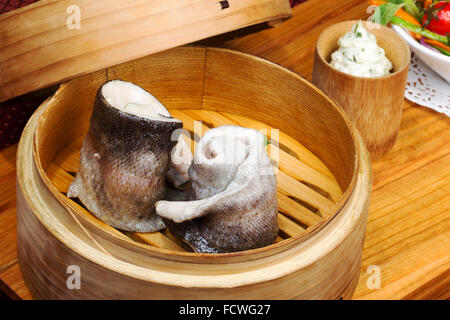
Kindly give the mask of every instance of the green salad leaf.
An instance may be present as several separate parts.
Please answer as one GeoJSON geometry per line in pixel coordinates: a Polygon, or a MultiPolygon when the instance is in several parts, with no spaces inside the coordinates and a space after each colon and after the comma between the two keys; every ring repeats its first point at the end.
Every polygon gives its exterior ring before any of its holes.
{"type": "Polygon", "coordinates": [[[268,139],[267,135],[264,135],[264,140],[263,144],[264,142],[264,147],[269,146],[267,145],[271,144],[271,140],[269,139],[268,139]]]}
{"type": "Polygon", "coordinates": [[[387,25],[391,20],[394,16],[397,11],[404,6],[404,3],[396,4],[390,2],[388,3],[380,5],[382,6],[377,7],[373,15],[372,16],[372,21],[379,24],[383,25],[387,25]]]}
{"type": "Polygon", "coordinates": [[[396,4],[401,4],[405,2],[404,0],[387,0],[387,2],[388,2],[396,4]]]}
{"type": "Polygon", "coordinates": [[[404,6],[405,11],[407,12],[418,20],[418,21],[422,21],[423,15],[423,13],[416,4],[416,1],[414,0],[403,0],[404,6]]]}

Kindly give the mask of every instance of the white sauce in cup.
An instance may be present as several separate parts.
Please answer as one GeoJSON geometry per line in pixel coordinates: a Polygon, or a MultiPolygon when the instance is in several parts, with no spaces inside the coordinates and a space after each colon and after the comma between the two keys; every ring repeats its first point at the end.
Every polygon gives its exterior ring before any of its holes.
{"type": "Polygon", "coordinates": [[[340,38],[338,42],[339,49],[332,54],[332,58],[331,65],[339,71],[356,76],[372,78],[381,77],[389,75],[393,66],[390,60],[386,58],[384,50],[378,46],[375,36],[366,30],[361,21],[359,21],[351,30],[340,38]]]}

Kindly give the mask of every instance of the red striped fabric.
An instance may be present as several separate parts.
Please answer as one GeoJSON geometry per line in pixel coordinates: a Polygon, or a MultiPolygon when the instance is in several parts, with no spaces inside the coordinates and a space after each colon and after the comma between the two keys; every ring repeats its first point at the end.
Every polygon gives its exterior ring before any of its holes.
{"type": "MultiPolygon", "coordinates": [[[[41,102],[42,98],[37,100],[35,96],[30,96],[27,98],[17,98],[1,103],[0,104],[0,150],[10,145],[18,142],[21,133],[27,121],[37,107],[41,102]]],[[[35,2],[38,0],[0,0],[0,14],[2,14],[30,4],[35,2]]]]}
{"type": "Polygon", "coordinates": [[[0,14],[2,14],[16,9],[33,3],[39,1],[37,0],[0,0],[0,14]]]}

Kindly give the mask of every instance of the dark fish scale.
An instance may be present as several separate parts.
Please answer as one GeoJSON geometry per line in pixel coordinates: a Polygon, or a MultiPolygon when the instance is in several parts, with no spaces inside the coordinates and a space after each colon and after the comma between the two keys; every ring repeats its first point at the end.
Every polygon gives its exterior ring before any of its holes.
{"type": "Polygon", "coordinates": [[[176,236],[183,239],[192,246],[195,251],[199,252],[216,253],[233,252],[253,249],[266,246],[272,244],[275,240],[278,234],[278,224],[277,220],[278,210],[276,193],[270,192],[263,192],[268,189],[255,188],[255,184],[263,183],[267,186],[276,186],[275,176],[262,176],[261,180],[250,183],[240,194],[238,197],[228,198],[217,205],[205,216],[181,223],[175,223],[167,220],[170,231],[176,236]],[[251,192],[252,188],[262,191],[251,192]]]}
{"type": "MultiPolygon", "coordinates": [[[[200,203],[195,211],[203,214],[195,218],[179,223],[166,219],[165,221],[173,235],[182,239],[192,247],[194,251],[206,253],[222,253],[249,250],[269,245],[274,242],[278,234],[278,206],[276,192],[276,179],[268,157],[264,150],[261,146],[261,161],[256,165],[244,159],[242,163],[227,165],[221,164],[193,163],[189,169],[189,176],[191,180],[191,189],[184,199],[177,195],[172,195],[157,205],[158,213],[168,218],[173,217],[168,208],[183,205],[187,208],[194,206],[188,202],[194,200],[200,203]],[[169,204],[173,200],[187,202],[169,204]],[[222,184],[228,180],[228,184],[222,184]]],[[[223,135],[232,128],[224,128],[223,135]]],[[[257,152],[255,147],[249,152],[257,152]]],[[[221,130],[218,128],[212,130],[221,130]]]]}
{"type": "Polygon", "coordinates": [[[161,199],[165,191],[165,175],[168,169],[171,148],[174,144],[171,140],[172,132],[182,126],[182,122],[170,122],[153,120],[137,116],[120,110],[108,104],[102,93],[101,86],[95,100],[93,112],[90,121],[90,127],[82,147],[80,157],[80,169],[68,192],[68,197],[78,197],[88,210],[113,227],[129,231],[144,232],[154,232],[165,227],[161,218],[156,215],[154,206],[156,202],[161,199]]]}

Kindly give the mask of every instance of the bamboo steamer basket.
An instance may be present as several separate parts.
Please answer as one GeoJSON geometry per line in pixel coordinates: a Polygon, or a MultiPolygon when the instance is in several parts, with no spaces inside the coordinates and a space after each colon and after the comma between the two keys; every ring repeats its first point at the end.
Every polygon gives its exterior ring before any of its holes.
{"type": "Polygon", "coordinates": [[[266,60],[230,50],[195,46],[184,46],[158,53],[76,78],[62,85],[56,93],[40,106],[25,128],[18,148],[17,179],[18,256],[24,279],[34,298],[43,299],[330,299],[351,298],[358,281],[371,187],[371,170],[369,156],[361,138],[342,110],[319,90],[300,76],[266,60]],[[79,204],[64,195],[77,169],[80,147],[87,130],[97,88],[109,79],[120,79],[133,82],[155,95],[173,115],[181,119],[185,128],[192,129],[194,119],[202,121],[205,129],[223,124],[234,124],[261,129],[280,128],[278,135],[271,132],[272,148],[279,148],[277,179],[278,192],[280,235],[273,245],[252,250],[223,254],[202,254],[190,252],[166,231],[147,234],[121,232],[101,222],[79,204]],[[73,265],[80,267],[81,289],[71,289],[67,287],[68,267],[73,265]]]}

